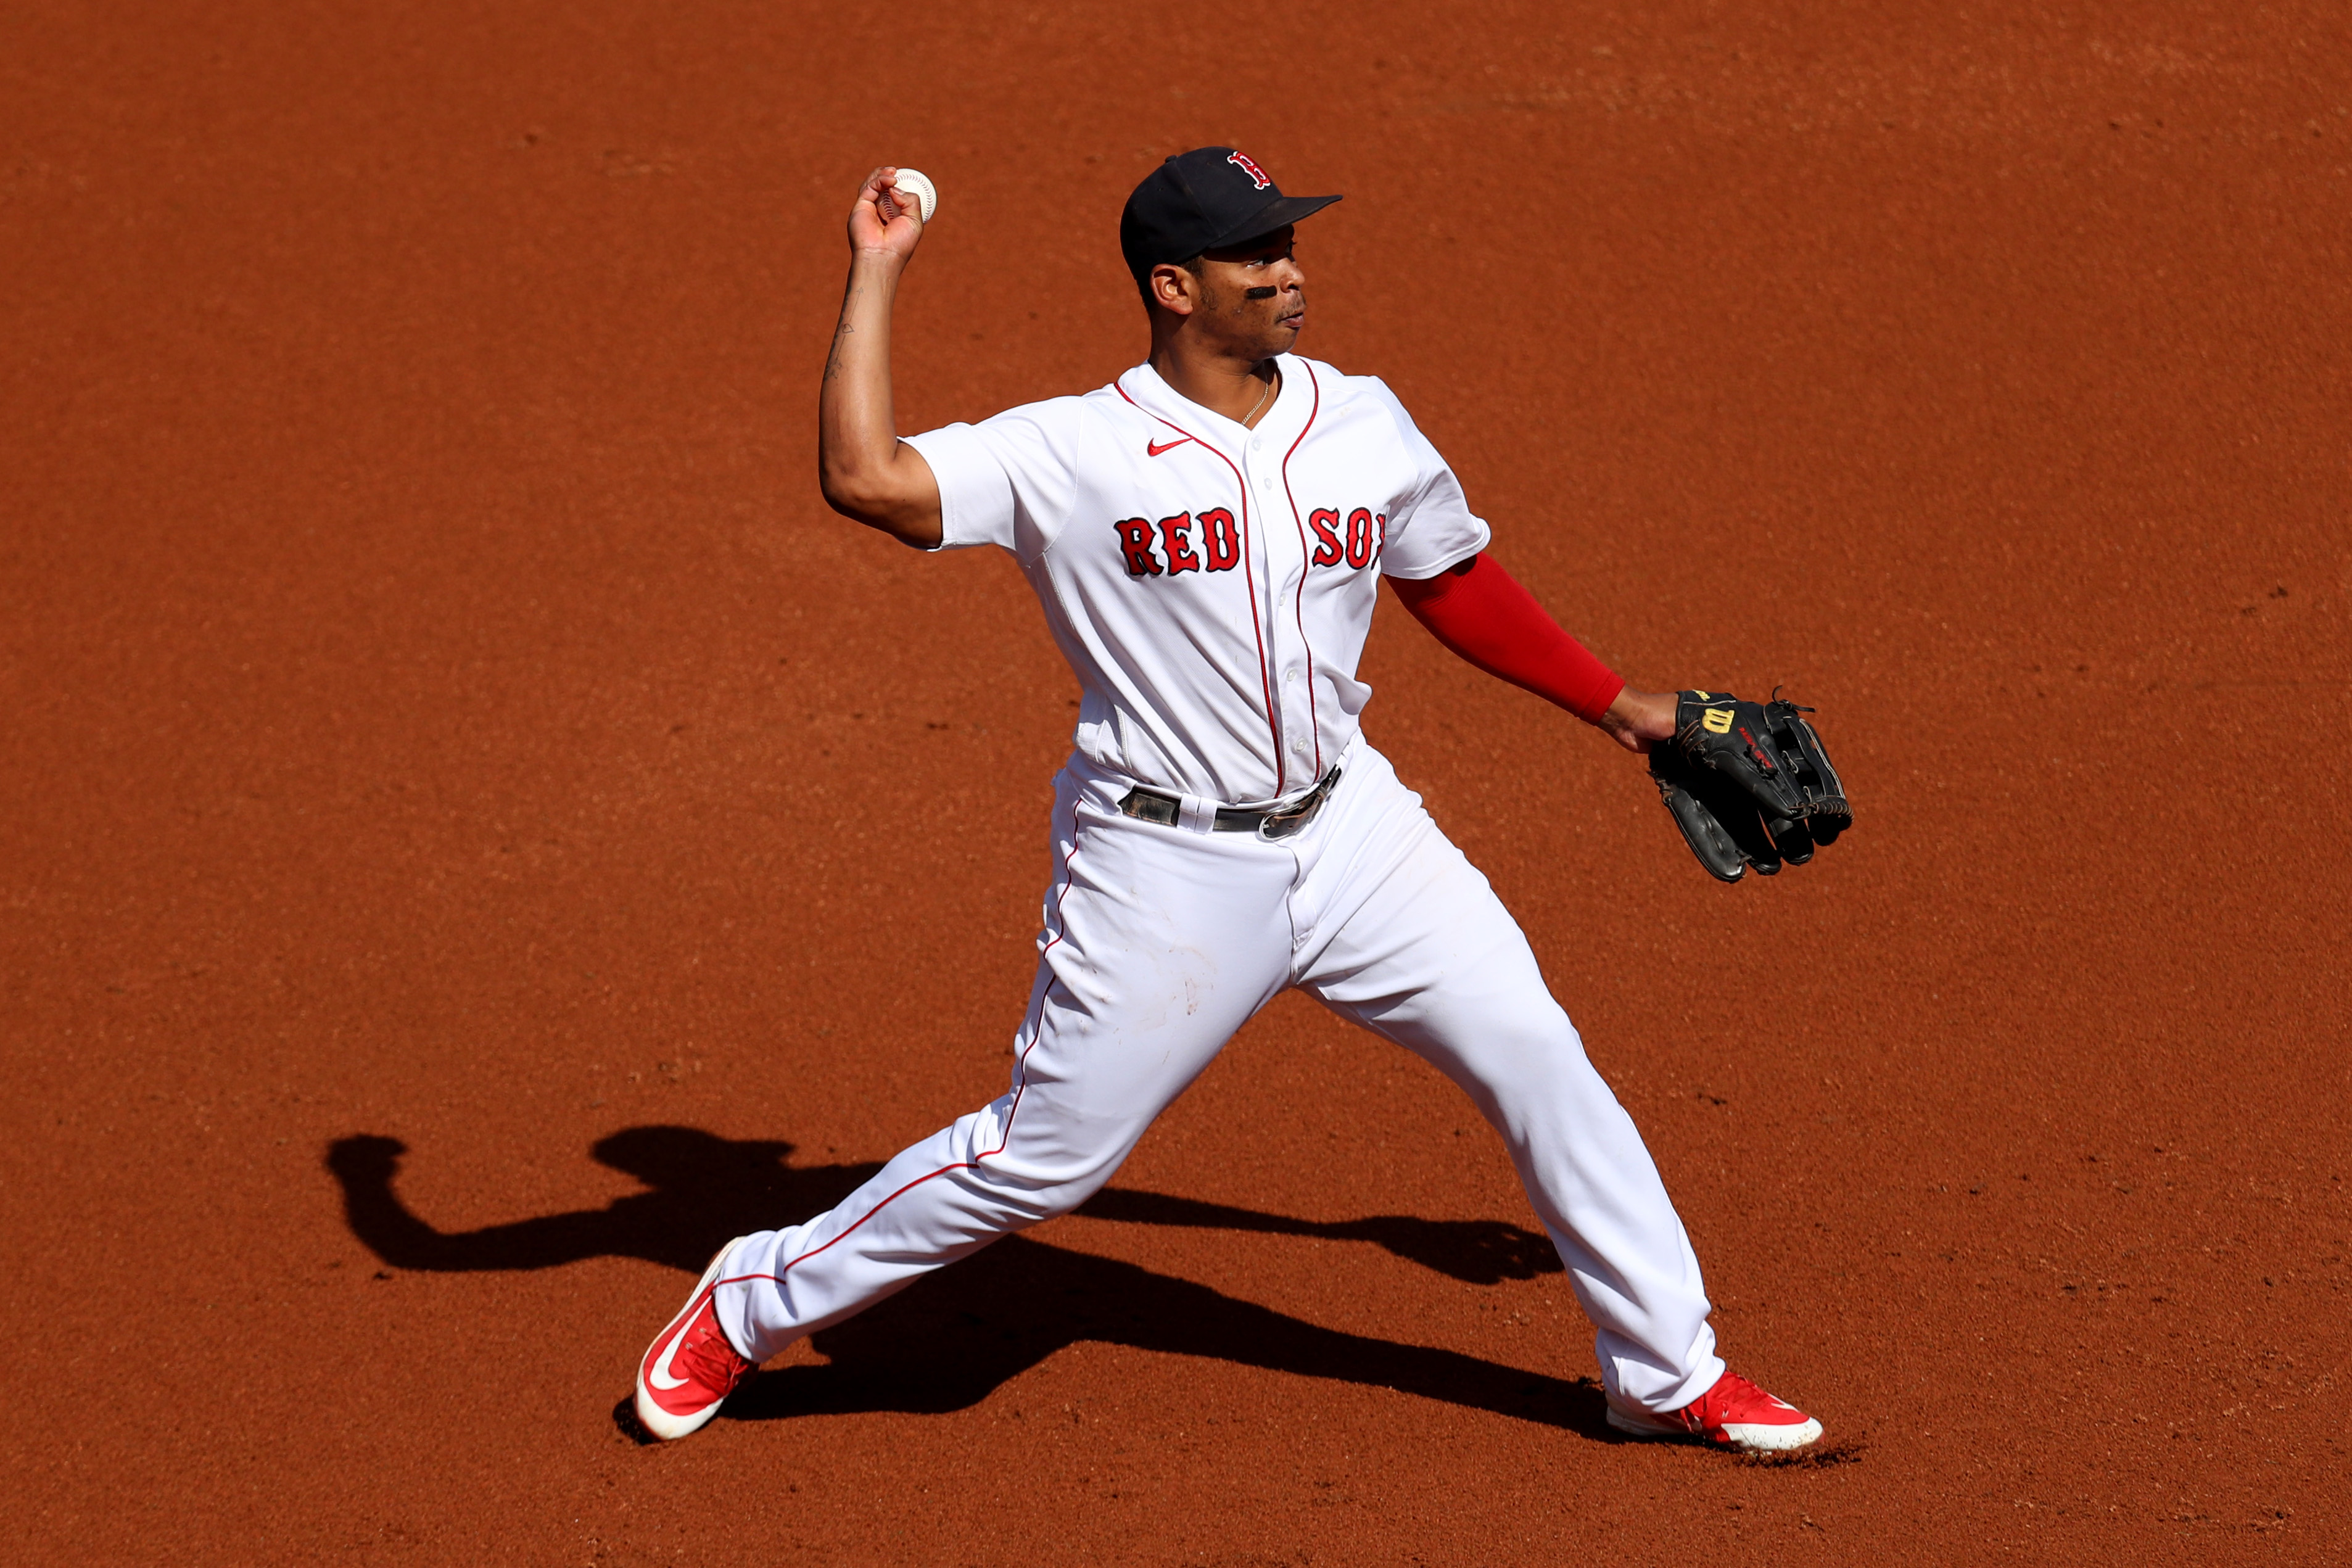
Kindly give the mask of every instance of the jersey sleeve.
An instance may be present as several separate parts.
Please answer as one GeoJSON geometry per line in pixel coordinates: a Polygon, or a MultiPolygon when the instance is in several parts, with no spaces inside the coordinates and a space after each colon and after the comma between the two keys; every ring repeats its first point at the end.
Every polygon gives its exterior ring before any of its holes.
{"type": "Polygon", "coordinates": [[[1014,520],[1013,494],[1008,477],[971,424],[957,423],[904,439],[926,458],[940,493],[942,537],[938,549],[950,549],[992,543],[1012,549],[1014,520]]]}
{"type": "Polygon", "coordinates": [[[1396,428],[1397,438],[1411,465],[1412,474],[1402,490],[1395,497],[1387,526],[1381,569],[1385,575],[1409,579],[1430,578],[1485,551],[1492,537],[1488,524],[1471,511],[1457,477],[1425,437],[1421,433],[1392,392],[1378,378],[1370,378],[1370,392],[1388,413],[1396,428]]]}
{"type": "Polygon", "coordinates": [[[941,494],[942,550],[993,543],[1027,562],[1040,555],[1060,533],[1075,498],[1076,457],[1082,416],[1077,398],[1057,398],[1013,409],[979,424],[954,424],[906,438],[929,464],[941,494]]]}

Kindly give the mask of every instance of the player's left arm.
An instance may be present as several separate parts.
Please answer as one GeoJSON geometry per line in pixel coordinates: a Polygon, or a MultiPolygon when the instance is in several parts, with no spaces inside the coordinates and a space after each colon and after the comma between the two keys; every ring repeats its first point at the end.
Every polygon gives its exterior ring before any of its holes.
{"type": "Polygon", "coordinates": [[[1522,585],[1481,553],[1429,579],[1388,578],[1410,611],[1448,647],[1480,668],[1539,694],[1599,727],[1629,751],[1649,754],[1651,775],[1692,852],[1709,873],[1726,883],[1738,881],[1750,866],[1765,876],[1811,860],[1816,847],[1833,843],[1852,825],[1853,810],[1818,732],[1802,716],[1811,710],[1779,698],[1760,705],[1716,691],[1636,692],[1554,622],[1522,585]]]}
{"type": "Polygon", "coordinates": [[[1486,672],[1535,692],[1599,728],[1628,750],[1641,754],[1675,733],[1676,695],[1635,690],[1559,626],[1527,589],[1483,552],[1428,579],[1387,578],[1408,610],[1446,647],[1486,672]]]}

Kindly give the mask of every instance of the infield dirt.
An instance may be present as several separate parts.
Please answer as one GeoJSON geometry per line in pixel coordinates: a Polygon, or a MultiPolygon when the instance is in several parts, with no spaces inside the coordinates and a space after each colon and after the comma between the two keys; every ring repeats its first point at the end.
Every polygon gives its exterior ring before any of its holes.
{"type": "Polygon", "coordinates": [[[0,1010],[6,1556],[26,1563],[1391,1563],[2341,1562],[2347,1497],[2347,599],[2352,599],[2352,30],[2341,4],[1879,6],[1304,5],[1174,16],[1131,7],[656,5],[47,5],[0,16],[0,1010]],[[878,162],[921,166],[945,198],[901,296],[898,386],[907,430],[1106,383],[1143,348],[1113,237],[1123,194],[1166,153],[1237,142],[1296,192],[1348,195],[1302,230],[1314,356],[1387,378],[1462,474],[1507,565],[1636,685],[1788,689],[1815,705],[1859,805],[1854,833],[1808,868],[1727,889],[1695,867],[1636,764],[1568,718],[1457,663],[1386,602],[1367,656],[1368,730],[1517,910],[1594,1058],[1646,1131],[1705,1264],[1732,1364],[1822,1417],[1832,1447],[1790,1468],[1613,1441],[1601,1425],[1588,1336],[1492,1135],[1435,1072],[1290,997],[1249,1026],[1088,1210],[1002,1244],[784,1357],[693,1440],[642,1448],[614,1420],[637,1354],[719,1239],[814,1213],[900,1146],[998,1092],[1029,981],[1050,794],[1075,691],[1008,560],[922,558],[826,514],[814,488],[813,411],[857,181],[878,162]]]}

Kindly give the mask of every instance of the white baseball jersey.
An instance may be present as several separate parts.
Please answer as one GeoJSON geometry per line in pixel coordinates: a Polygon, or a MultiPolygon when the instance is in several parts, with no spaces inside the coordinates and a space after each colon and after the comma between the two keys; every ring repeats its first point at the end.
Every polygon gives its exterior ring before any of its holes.
{"type": "Polygon", "coordinates": [[[956,424],[908,438],[938,478],[945,548],[998,544],[1018,559],[1083,689],[1076,747],[1107,771],[1200,803],[1257,806],[1297,795],[1321,777],[1354,737],[1370,689],[1355,678],[1382,574],[1425,579],[1484,550],[1490,530],[1468,508],[1458,480],[1385,384],[1294,355],[1281,355],[1282,390],[1254,430],[1183,398],[1146,363],[1096,392],[1023,405],[976,425],[956,424]]]}

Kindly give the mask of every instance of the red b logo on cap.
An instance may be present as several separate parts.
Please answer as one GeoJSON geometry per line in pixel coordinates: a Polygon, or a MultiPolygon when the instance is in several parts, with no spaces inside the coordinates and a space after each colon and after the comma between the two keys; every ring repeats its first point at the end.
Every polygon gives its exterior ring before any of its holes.
{"type": "Polygon", "coordinates": [[[1237,151],[1231,153],[1226,161],[1243,170],[1254,182],[1256,189],[1263,190],[1269,187],[1271,181],[1253,161],[1242,153],[1237,151]]]}

